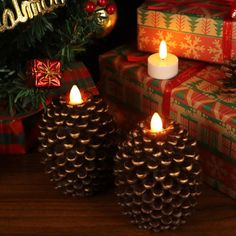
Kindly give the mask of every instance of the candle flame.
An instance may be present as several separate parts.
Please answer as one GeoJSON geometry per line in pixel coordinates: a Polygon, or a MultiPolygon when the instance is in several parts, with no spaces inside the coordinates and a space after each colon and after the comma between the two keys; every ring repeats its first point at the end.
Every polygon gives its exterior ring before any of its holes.
{"type": "Polygon", "coordinates": [[[166,40],[162,40],[160,44],[159,51],[159,55],[162,60],[166,59],[167,55],[167,45],[165,41],[166,40]]]}
{"type": "Polygon", "coordinates": [[[69,94],[70,99],[69,100],[69,104],[74,105],[80,104],[83,103],[83,98],[82,100],[81,94],[79,88],[75,85],[73,85],[70,91],[70,96],[69,94]]]}
{"type": "Polygon", "coordinates": [[[161,132],[163,129],[163,123],[161,119],[161,118],[158,113],[155,112],[152,117],[150,125],[151,129],[151,132],[161,132]]]}

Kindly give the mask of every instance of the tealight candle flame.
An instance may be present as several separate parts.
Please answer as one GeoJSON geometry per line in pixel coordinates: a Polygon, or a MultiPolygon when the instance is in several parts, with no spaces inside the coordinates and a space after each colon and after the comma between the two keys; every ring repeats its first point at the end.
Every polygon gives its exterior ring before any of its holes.
{"type": "Polygon", "coordinates": [[[81,94],[79,88],[75,85],[73,85],[70,91],[69,100],[69,104],[73,105],[77,105],[83,103],[83,98],[82,100],[81,94]]]}
{"type": "Polygon", "coordinates": [[[159,55],[162,60],[166,59],[167,57],[167,45],[165,41],[166,40],[162,40],[160,44],[159,51],[159,55]]]}
{"type": "Polygon", "coordinates": [[[161,132],[163,129],[163,123],[161,119],[161,118],[158,113],[155,112],[152,117],[150,125],[151,129],[151,132],[161,132]]]}

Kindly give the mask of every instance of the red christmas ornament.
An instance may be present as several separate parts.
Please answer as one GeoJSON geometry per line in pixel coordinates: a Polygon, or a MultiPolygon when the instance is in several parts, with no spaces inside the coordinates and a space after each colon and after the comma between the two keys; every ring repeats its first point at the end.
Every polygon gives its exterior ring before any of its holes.
{"type": "Polygon", "coordinates": [[[30,61],[29,60],[27,67],[27,74],[31,84],[34,83],[34,86],[39,88],[52,87],[60,87],[61,85],[61,76],[62,78],[61,67],[62,67],[61,62],[57,60],[53,60],[45,59],[44,60],[40,59],[35,59],[30,61]]]}
{"type": "Polygon", "coordinates": [[[115,13],[116,11],[116,5],[114,4],[109,4],[106,8],[107,13],[111,15],[115,13]]]}
{"type": "Polygon", "coordinates": [[[90,1],[89,1],[85,3],[85,11],[89,13],[93,13],[94,12],[96,8],[96,4],[94,2],[90,1]]]}
{"type": "Polygon", "coordinates": [[[97,5],[103,7],[107,6],[108,2],[108,0],[97,0],[97,5]]]}

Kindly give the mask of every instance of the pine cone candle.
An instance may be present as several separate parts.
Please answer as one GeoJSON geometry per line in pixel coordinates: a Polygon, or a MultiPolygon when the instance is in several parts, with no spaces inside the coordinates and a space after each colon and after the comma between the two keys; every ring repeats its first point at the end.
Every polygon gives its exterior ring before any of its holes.
{"type": "Polygon", "coordinates": [[[61,189],[66,194],[70,194],[74,196],[89,196],[105,188],[112,181],[112,161],[115,149],[115,138],[116,130],[112,116],[108,114],[108,107],[98,94],[97,96],[89,97],[86,101],[79,104],[70,104],[62,97],[57,101],[53,101],[51,105],[47,108],[47,112],[43,116],[40,126],[40,144],[39,151],[43,153],[43,159],[42,161],[46,168],[46,173],[50,175],[50,180],[54,182],[57,189],[61,189]]]}
{"type": "Polygon", "coordinates": [[[167,128],[160,132],[153,132],[149,130],[147,122],[141,122],[134,130],[130,131],[126,140],[119,145],[119,150],[115,159],[115,168],[114,172],[115,176],[116,193],[119,203],[122,207],[123,213],[131,217],[131,222],[138,225],[139,228],[150,229],[156,232],[168,229],[176,229],[178,225],[184,224],[192,212],[197,203],[196,199],[200,194],[200,176],[199,155],[197,151],[197,142],[190,138],[186,130],[184,130],[175,122],[170,123],[167,128]]]}
{"type": "Polygon", "coordinates": [[[234,94],[236,91],[236,58],[226,61],[225,65],[221,66],[223,67],[221,68],[224,73],[224,79],[223,79],[220,81],[222,86],[221,87],[221,92],[226,93],[230,95],[234,94]]]}

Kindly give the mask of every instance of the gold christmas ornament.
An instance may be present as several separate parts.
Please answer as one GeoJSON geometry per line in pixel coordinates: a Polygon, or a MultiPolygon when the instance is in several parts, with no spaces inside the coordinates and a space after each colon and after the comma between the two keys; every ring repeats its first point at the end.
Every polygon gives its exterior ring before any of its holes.
{"type": "Polygon", "coordinates": [[[115,168],[114,172],[115,176],[116,193],[119,204],[123,207],[123,212],[131,218],[131,222],[138,225],[139,228],[149,229],[156,232],[169,229],[175,229],[180,225],[185,223],[192,212],[197,203],[197,198],[200,194],[199,186],[201,182],[200,174],[199,155],[197,151],[197,142],[188,136],[187,131],[182,129],[177,123],[171,122],[168,128],[154,132],[146,127],[150,126],[145,122],[141,122],[134,130],[130,131],[126,140],[119,145],[119,150],[115,158],[115,168]]]}
{"type": "MultiPolygon", "coordinates": [[[[117,10],[112,14],[109,14],[105,8],[101,7],[98,6],[95,11],[96,17],[96,21],[99,26],[101,26],[101,31],[98,33],[96,35],[97,38],[102,38],[106,36],[112,31],[116,24],[118,15],[117,10]]],[[[114,1],[110,1],[111,3],[115,5],[115,3],[114,1]]]]}
{"type": "Polygon", "coordinates": [[[40,14],[43,15],[46,13],[52,12],[55,9],[59,7],[65,6],[65,1],[67,0],[34,0],[22,1],[20,6],[17,0],[12,0],[13,9],[5,8],[2,14],[2,24],[0,21],[0,32],[4,32],[5,30],[9,30],[14,29],[17,24],[26,22],[27,20],[37,16],[40,14]]]}
{"type": "Polygon", "coordinates": [[[43,116],[40,126],[40,144],[39,151],[43,153],[43,159],[42,161],[45,166],[46,172],[50,177],[51,181],[55,183],[56,189],[62,190],[65,194],[69,194],[75,196],[89,196],[106,188],[112,182],[112,164],[113,156],[116,150],[116,129],[112,117],[108,112],[108,107],[104,102],[100,96],[93,96],[84,101],[80,99],[68,102],[62,97],[58,101],[54,101],[48,106],[47,111],[43,116]]]}

